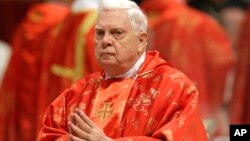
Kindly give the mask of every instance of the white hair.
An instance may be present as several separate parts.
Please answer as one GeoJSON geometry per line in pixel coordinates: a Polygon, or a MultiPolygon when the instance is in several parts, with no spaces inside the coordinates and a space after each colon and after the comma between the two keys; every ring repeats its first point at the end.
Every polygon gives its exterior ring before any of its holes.
{"type": "Polygon", "coordinates": [[[133,29],[136,33],[139,32],[147,32],[147,28],[148,24],[147,19],[145,15],[142,11],[137,5],[135,2],[128,0],[101,0],[101,1],[98,7],[98,16],[102,10],[120,9],[127,9],[128,15],[128,17],[130,21],[130,23],[133,29]]]}
{"type": "Polygon", "coordinates": [[[74,13],[80,12],[87,9],[88,10],[92,9],[96,10],[98,6],[100,0],[74,0],[71,6],[71,9],[73,12],[74,13]]]}

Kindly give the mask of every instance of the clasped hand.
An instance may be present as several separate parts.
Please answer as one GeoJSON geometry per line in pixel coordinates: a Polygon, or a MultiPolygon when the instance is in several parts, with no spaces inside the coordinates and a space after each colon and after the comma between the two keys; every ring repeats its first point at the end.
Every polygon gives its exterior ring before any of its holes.
{"type": "Polygon", "coordinates": [[[112,139],[106,136],[102,130],[94,124],[91,120],[84,112],[79,109],[77,109],[70,115],[68,123],[69,135],[69,140],[72,141],[112,141],[112,139]]]}

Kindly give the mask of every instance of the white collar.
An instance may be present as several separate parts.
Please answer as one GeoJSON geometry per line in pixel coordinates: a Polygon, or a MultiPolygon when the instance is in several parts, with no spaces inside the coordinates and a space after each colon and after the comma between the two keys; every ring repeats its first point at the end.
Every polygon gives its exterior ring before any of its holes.
{"type": "Polygon", "coordinates": [[[131,69],[126,72],[122,74],[117,75],[112,77],[106,73],[105,74],[105,80],[113,78],[130,78],[134,76],[138,71],[145,60],[146,54],[145,52],[144,52],[134,65],[131,69]]]}

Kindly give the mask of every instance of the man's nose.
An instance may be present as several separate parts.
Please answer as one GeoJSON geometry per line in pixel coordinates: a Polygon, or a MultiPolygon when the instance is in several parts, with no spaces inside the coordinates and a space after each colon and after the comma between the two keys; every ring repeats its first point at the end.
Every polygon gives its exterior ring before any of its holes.
{"type": "Polygon", "coordinates": [[[112,45],[112,42],[111,35],[107,34],[105,34],[103,38],[102,45],[103,47],[107,47],[112,45]]]}

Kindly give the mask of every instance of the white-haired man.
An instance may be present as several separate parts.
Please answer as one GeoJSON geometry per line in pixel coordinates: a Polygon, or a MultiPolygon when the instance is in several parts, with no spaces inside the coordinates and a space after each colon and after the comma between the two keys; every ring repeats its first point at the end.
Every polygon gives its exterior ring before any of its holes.
{"type": "Polygon", "coordinates": [[[173,140],[177,141],[182,140],[203,141],[207,141],[207,136],[205,131],[198,111],[198,92],[194,85],[184,74],[177,70],[170,67],[159,55],[156,51],[146,52],[147,40],[147,21],[145,16],[136,4],[128,0],[102,0],[99,6],[96,28],[96,57],[99,64],[103,71],[88,76],[78,81],[70,88],[64,91],[48,108],[44,117],[43,126],[37,139],[41,141],[56,140],[87,141],[108,141],[117,140],[121,141],[134,140],[153,140],[173,140]]]}

